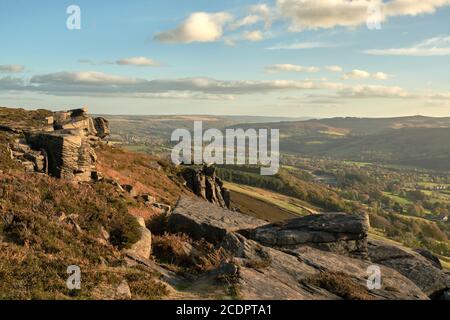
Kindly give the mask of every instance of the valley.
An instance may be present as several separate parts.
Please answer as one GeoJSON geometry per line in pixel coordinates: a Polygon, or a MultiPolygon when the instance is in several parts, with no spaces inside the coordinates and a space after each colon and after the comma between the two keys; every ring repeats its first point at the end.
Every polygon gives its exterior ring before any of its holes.
{"type": "MultiPolygon", "coordinates": [[[[258,118],[249,119],[248,123],[239,122],[239,118],[225,119],[219,117],[208,117],[207,127],[217,125],[219,129],[228,128],[280,129],[281,170],[275,177],[261,177],[258,173],[258,168],[250,166],[218,166],[218,175],[225,180],[231,191],[233,205],[244,212],[270,221],[322,211],[368,211],[372,218],[372,225],[378,234],[412,247],[424,246],[442,256],[450,257],[450,228],[448,220],[450,213],[450,146],[450,118],[433,118],[421,116],[379,119],[361,118],[338,118],[310,120],[282,120],[266,118],[264,122],[255,122],[258,118]]],[[[170,129],[192,127],[192,118],[169,117],[173,122],[166,121],[164,130],[158,133],[158,148],[142,141],[146,135],[135,132],[140,142],[136,143],[119,138],[118,143],[129,149],[169,157],[171,144],[168,140],[170,129]]],[[[159,125],[153,126],[143,118],[140,125],[143,130],[155,130],[159,125]]],[[[118,126],[125,130],[126,117],[122,117],[119,125],[112,116],[111,127],[118,126]]]]}
{"type": "MultiPolygon", "coordinates": [[[[132,140],[127,140],[126,125],[118,135],[105,117],[89,117],[86,108],[55,112],[0,108],[0,274],[4,275],[0,287],[0,299],[114,299],[118,300],[185,299],[439,299],[446,294],[450,252],[448,215],[450,207],[450,173],[367,161],[342,160],[337,157],[324,157],[288,152],[282,154],[280,171],[274,176],[260,176],[260,165],[173,165],[167,153],[170,148],[162,133],[148,144],[144,135],[132,140]],[[366,289],[367,269],[374,263],[383,267],[383,286],[378,292],[366,289]],[[77,265],[83,273],[83,283],[79,291],[65,286],[66,266],[77,265]]],[[[192,118],[183,119],[186,126],[192,118]]],[[[128,126],[135,136],[135,127],[128,126]]]]}

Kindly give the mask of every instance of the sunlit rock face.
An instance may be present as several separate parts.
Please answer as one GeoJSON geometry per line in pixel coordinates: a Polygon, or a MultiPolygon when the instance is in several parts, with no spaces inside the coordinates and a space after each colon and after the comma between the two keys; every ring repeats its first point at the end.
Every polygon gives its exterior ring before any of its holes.
{"type": "Polygon", "coordinates": [[[108,121],[103,118],[92,118],[88,116],[86,107],[67,111],[54,112],[53,115],[45,118],[45,124],[37,128],[23,128],[25,139],[18,139],[12,147],[13,155],[22,162],[29,171],[35,171],[49,174],[55,177],[65,179],[77,181],[90,181],[92,177],[96,172],[96,167],[95,165],[97,158],[93,147],[110,133],[108,121]]]}

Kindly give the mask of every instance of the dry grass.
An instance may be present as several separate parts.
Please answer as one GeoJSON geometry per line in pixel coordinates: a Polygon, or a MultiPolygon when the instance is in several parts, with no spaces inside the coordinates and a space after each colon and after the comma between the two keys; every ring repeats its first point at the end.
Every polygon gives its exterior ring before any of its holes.
{"type": "Polygon", "coordinates": [[[185,272],[198,273],[209,271],[219,266],[220,262],[226,258],[225,250],[221,249],[217,249],[211,244],[203,240],[194,241],[186,235],[182,234],[172,234],[166,233],[163,235],[153,237],[153,254],[157,260],[163,263],[170,264],[180,268],[180,272],[183,268],[185,272]]]}
{"type": "Polygon", "coordinates": [[[53,112],[46,110],[41,109],[29,111],[22,109],[8,108],[0,107],[0,125],[10,126],[11,127],[20,129],[24,128],[29,129],[38,129],[43,127],[45,121],[45,117],[51,116],[53,112]]]}
{"type": "Polygon", "coordinates": [[[17,164],[11,159],[9,151],[7,149],[8,144],[10,143],[11,139],[9,136],[4,133],[0,131],[0,170],[6,170],[15,169],[17,168],[17,164]]]}
{"type": "MultiPolygon", "coordinates": [[[[150,217],[155,214],[130,197],[125,197],[108,183],[76,184],[43,175],[25,173],[16,162],[11,160],[7,150],[7,146],[12,136],[0,130],[0,299],[114,299],[115,288],[124,280],[128,282],[134,299],[159,299],[167,294],[166,288],[151,271],[136,267],[127,267],[120,250],[129,247],[139,239],[140,235],[139,225],[132,215],[150,217]],[[71,265],[78,265],[81,269],[81,290],[68,290],[66,284],[68,276],[67,267],[71,265]],[[103,227],[110,235],[110,241],[106,245],[101,232],[103,227]]],[[[168,178],[166,172],[169,168],[158,169],[147,157],[124,152],[107,147],[99,149],[100,160],[106,171],[110,170],[128,182],[137,183],[145,191],[154,195],[162,202],[173,204],[183,189],[168,178]]],[[[44,125],[44,117],[51,115],[48,111],[40,110],[29,112],[24,110],[0,108],[0,125],[21,129],[37,129],[44,125]]]]}
{"type": "Polygon", "coordinates": [[[97,165],[98,169],[102,172],[105,177],[112,178],[123,184],[128,184],[133,185],[138,194],[147,193],[157,198],[158,201],[174,206],[181,194],[189,192],[175,179],[170,179],[169,176],[175,176],[174,168],[161,159],[144,154],[133,153],[122,149],[108,147],[103,145],[101,149],[96,150],[99,161],[97,165]]]}
{"type": "Polygon", "coordinates": [[[311,284],[324,289],[346,300],[373,300],[373,297],[368,293],[366,288],[363,285],[359,284],[349,276],[343,273],[337,272],[321,272],[306,280],[306,284],[311,284]]]}
{"type": "Polygon", "coordinates": [[[3,240],[0,244],[0,299],[109,299],[112,288],[124,279],[131,279],[129,284],[137,299],[155,299],[164,295],[164,290],[159,283],[150,281],[156,276],[142,270],[124,267],[120,249],[129,246],[139,238],[139,230],[136,220],[128,213],[125,201],[111,186],[101,184],[91,185],[87,184],[75,185],[49,177],[32,174],[16,173],[12,174],[0,174],[0,236],[3,240]],[[66,270],[69,265],[79,265],[82,272],[82,291],[71,291],[66,288],[67,275],[66,270]],[[111,233],[111,244],[104,245],[99,240],[99,230],[101,226],[111,233]],[[57,218],[61,212],[70,217],[81,227],[81,233],[68,219],[61,221],[57,218]],[[99,292],[98,288],[106,288],[99,292]],[[121,268],[118,274],[117,267],[121,268]]]}

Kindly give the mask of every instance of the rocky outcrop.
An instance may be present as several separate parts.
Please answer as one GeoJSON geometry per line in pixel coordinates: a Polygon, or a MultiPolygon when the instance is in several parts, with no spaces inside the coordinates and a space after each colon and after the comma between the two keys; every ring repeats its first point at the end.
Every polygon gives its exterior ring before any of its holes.
{"type": "Polygon", "coordinates": [[[93,119],[94,121],[94,126],[96,130],[97,134],[97,136],[103,139],[105,138],[110,134],[109,123],[107,120],[102,117],[97,117],[93,119]]]}
{"type": "Polygon", "coordinates": [[[132,294],[129,286],[126,280],[123,280],[116,289],[115,295],[115,299],[120,300],[129,300],[132,298],[132,294]]]}
{"type": "Polygon", "coordinates": [[[95,172],[95,158],[94,151],[88,141],[82,136],[55,132],[53,133],[33,133],[27,136],[27,140],[33,149],[42,149],[46,151],[48,162],[48,173],[55,177],[71,180],[82,181],[90,181],[93,170],[95,172]]]}
{"type": "Polygon", "coordinates": [[[235,298],[246,299],[420,299],[435,298],[437,293],[441,299],[447,292],[447,276],[424,257],[417,253],[391,252],[383,247],[376,248],[372,242],[369,247],[367,237],[369,226],[367,216],[358,214],[330,213],[314,215],[291,220],[284,223],[272,224],[219,207],[197,198],[184,197],[180,199],[173,212],[168,219],[170,231],[186,233],[195,239],[203,238],[216,244],[216,248],[226,252],[225,258],[218,268],[214,270],[218,280],[229,286],[235,298]],[[368,287],[369,270],[375,266],[381,271],[381,287],[374,289],[368,287]],[[408,262],[397,259],[411,259],[408,262]]]}
{"type": "Polygon", "coordinates": [[[370,291],[367,287],[367,271],[371,263],[367,261],[342,256],[334,253],[321,251],[310,247],[304,247],[295,253],[285,252],[264,246],[237,233],[229,233],[223,239],[221,246],[234,256],[228,263],[227,269],[223,265],[218,272],[229,281],[233,282],[240,299],[290,299],[303,300],[332,299],[428,299],[415,284],[394,270],[382,266],[383,281],[382,288],[370,291]],[[231,268],[230,264],[234,264],[236,268],[231,268]],[[321,282],[320,279],[327,279],[321,282]]]}
{"type": "Polygon", "coordinates": [[[367,235],[369,228],[369,221],[366,215],[338,213],[325,213],[296,218],[285,222],[266,225],[255,229],[250,232],[248,237],[267,246],[294,249],[306,245],[315,247],[320,249],[363,258],[367,256],[367,235]]]}
{"type": "Polygon", "coordinates": [[[175,233],[182,232],[191,235],[193,238],[198,239],[204,238],[209,241],[215,243],[220,242],[227,233],[249,229],[253,229],[268,223],[258,219],[225,209],[219,207],[205,201],[190,197],[185,196],[180,199],[173,211],[168,218],[169,230],[175,233]]]}
{"type": "Polygon", "coordinates": [[[31,172],[35,171],[37,172],[48,173],[48,162],[47,153],[43,150],[32,150],[30,146],[27,143],[25,139],[17,138],[10,146],[9,151],[10,149],[11,157],[12,159],[16,159],[24,166],[26,170],[31,172]]]}
{"type": "Polygon", "coordinates": [[[427,259],[432,265],[441,270],[443,269],[443,268],[439,259],[439,258],[434,255],[429,251],[425,249],[415,249],[414,251],[427,259]]]}
{"type": "Polygon", "coordinates": [[[39,130],[23,130],[24,139],[18,139],[11,147],[14,157],[23,164],[28,171],[33,171],[47,173],[55,177],[76,181],[90,181],[93,177],[97,176],[95,165],[97,158],[93,147],[103,138],[109,133],[109,129],[107,120],[100,118],[93,119],[87,115],[87,108],[56,112],[51,116],[45,118],[46,125],[39,130]]]}
{"type": "Polygon", "coordinates": [[[386,266],[399,272],[412,281],[427,295],[431,297],[436,298],[443,294],[446,290],[450,289],[450,277],[437,267],[425,257],[420,254],[402,247],[393,245],[390,245],[380,241],[370,240],[368,246],[369,257],[372,262],[375,263],[386,266]]]}
{"type": "Polygon", "coordinates": [[[140,227],[141,236],[139,240],[135,243],[134,243],[130,249],[125,250],[125,253],[133,256],[137,256],[141,258],[148,259],[150,258],[152,246],[152,235],[149,229],[146,227],[144,219],[141,217],[136,217],[140,227]]]}
{"type": "Polygon", "coordinates": [[[223,183],[216,175],[216,168],[212,165],[204,165],[200,170],[193,167],[184,167],[181,173],[182,176],[186,182],[187,187],[198,196],[212,203],[225,208],[230,208],[230,194],[228,189],[224,188],[223,183]]]}

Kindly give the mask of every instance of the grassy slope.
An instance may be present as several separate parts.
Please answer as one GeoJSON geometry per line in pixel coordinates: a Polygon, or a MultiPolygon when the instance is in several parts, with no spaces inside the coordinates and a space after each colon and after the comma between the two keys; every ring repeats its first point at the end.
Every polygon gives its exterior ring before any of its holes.
{"type": "MultiPolygon", "coordinates": [[[[115,289],[123,280],[127,280],[135,299],[156,299],[167,295],[166,287],[161,284],[154,273],[139,267],[127,267],[120,249],[130,247],[139,237],[139,230],[136,220],[130,215],[145,210],[133,199],[119,194],[112,185],[103,183],[91,184],[73,184],[46,176],[26,173],[15,161],[11,160],[6,148],[13,136],[0,130],[0,299],[105,299],[114,298],[115,289]],[[82,289],[78,291],[70,291],[66,285],[68,265],[77,265],[82,269],[82,289]],[[111,234],[109,245],[101,241],[101,227],[111,234]],[[70,217],[60,220],[61,216],[70,217]]],[[[154,165],[155,159],[103,146],[98,152],[101,168],[127,182],[139,184],[136,190],[153,192],[160,202],[173,204],[181,193],[181,186],[169,179],[166,171],[154,165]]],[[[0,108],[0,125],[28,129],[39,128],[50,113],[43,110],[29,112],[21,109],[8,109],[0,108]]]]}
{"type": "Polygon", "coordinates": [[[51,116],[52,114],[50,111],[41,109],[37,110],[29,111],[22,109],[17,109],[0,107],[0,125],[21,129],[24,128],[28,129],[31,128],[41,128],[45,123],[45,117],[51,116]]]}
{"type": "Polygon", "coordinates": [[[240,185],[232,183],[226,182],[225,187],[229,189],[238,193],[241,193],[254,198],[276,206],[289,213],[302,216],[311,213],[315,213],[320,210],[320,209],[305,202],[296,198],[287,196],[282,194],[267,190],[259,188],[244,185],[240,185]]]}
{"type": "Polygon", "coordinates": [[[0,210],[1,214],[0,225],[0,272],[2,280],[0,284],[0,299],[66,299],[70,298],[87,299],[107,298],[114,295],[114,289],[124,278],[128,281],[135,296],[146,299],[159,297],[165,293],[164,287],[157,283],[153,275],[139,269],[125,267],[119,248],[130,246],[140,236],[135,220],[128,214],[125,202],[109,185],[100,184],[92,186],[87,184],[74,185],[45,176],[16,172],[8,174],[0,174],[0,210]],[[66,270],[69,265],[78,265],[82,272],[82,291],[71,291],[66,288],[67,275],[66,270]],[[101,226],[111,233],[113,245],[103,245],[99,240],[101,226]],[[61,221],[57,218],[62,214],[72,217],[81,228],[80,232],[69,220],[61,221]]]}
{"type": "Polygon", "coordinates": [[[122,184],[130,184],[134,186],[137,193],[148,193],[156,197],[158,201],[174,205],[182,193],[188,193],[182,185],[175,177],[176,173],[171,165],[166,161],[146,154],[136,153],[117,148],[113,148],[106,146],[102,146],[102,148],[96,150],[98,157],[97,169],[106,177],[115,179],[122,184]]]}

